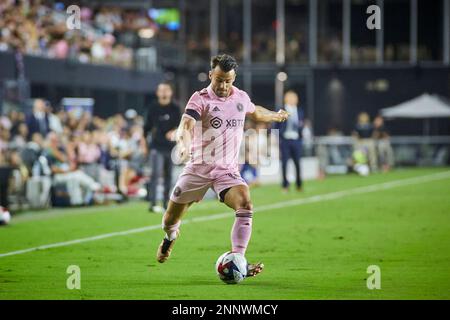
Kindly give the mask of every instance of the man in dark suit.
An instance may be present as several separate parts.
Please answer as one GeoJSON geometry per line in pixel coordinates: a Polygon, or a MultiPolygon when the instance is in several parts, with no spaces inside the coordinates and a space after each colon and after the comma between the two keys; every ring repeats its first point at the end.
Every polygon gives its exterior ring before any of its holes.
{"type": "Polygon", "coordinates": [[[150,202],[149,211],[154,212],[163,213],[169,200],[169,194],[172,181],[172,164],[171,153],[172,149],[175,145],[174,138],[177,127],[181,118],[181,113],[179,107],[172,101],[173,91],[170,83],[160,83],[156,91],[157,101],[150,105],[144,129],[144,135],[146,138],[149,132],[151,134],[149,146],[150,152],[150,160],[152,168],[151,178],[149,188],[149,200],[150,202]],[[158,182],[161,175],[163,175],[164,183],[164,191],[163,208],[156,206],[156,194],[158,182]]]}
{"type": "Polygon", "coordinates": [[[290,158],[294,162],[296,177],[296,186],[298,191],[302,191],[302,181],[301,176],[300,161],[302,153],[302,132],[304,124],[304,113],[302,108],[298,107],[299,99],[297,94],[293,91],[287,91],[284,96],[284,104],[282,109],[288,112],[291,116],[285,122],[277,123],[275,128],[279,129],[280,141],[280,152],[282,167],[282,187],[285,192],[289,192],[289,182],[287,178],[287,164],[290,158]]]}
{"type": "Polygon", "coordinates": [[[26,119],[26,123],[28,128],[28,140],[31,140],[32,135],[37,132],[41,134],[44,138],[50,131],[49,122],[49,118],[46,112],[46,104],[44,100],[40,99],[35,99],[33,104],[33,108],[32,113],[27,115],[26,119]]]}

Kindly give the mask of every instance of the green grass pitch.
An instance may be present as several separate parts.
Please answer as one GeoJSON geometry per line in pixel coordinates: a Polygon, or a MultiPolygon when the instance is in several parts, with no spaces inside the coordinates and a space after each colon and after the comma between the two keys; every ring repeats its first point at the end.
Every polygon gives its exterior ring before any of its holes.
{"type": "Polygon", "coordinates": [[[0,299],[450,299],[450,177],[448,168],[397,170],[387,174],[376,174],[366,178],[356,176],[330,177],[323,181],[305,182],[305,192],[282,194],[278,186],[266,186],[250,190],[255,209],[253,234],[247,254],[248,261],[263,261],[267,269],[256,278],[247,279],[239,285],[225,285],[215,276],[214,265],[218,256],[229,249],[233,212],[217,201],[204,201],[192,207],[181,230],[181,235],[168,262],[159,265],[154,258],[163,233],[159,228],[100,239],[6,256],[1,255],[19,250],[161,224],[161,215],[148,213],[144,202],[114,206],[46,211],[16,215],[11,224],[0,229],[0,299]],[[79,265],[81,272],[81,290],[66,289],[68,265],[79,265]],[[379,265],[381,272],[381,289],[369,290],[366,285],[368,265],[379,265]],[[422,181],[413,177],[437,177],[437,179],[422,181]],[[216,215],[228,211],[230,215],[216,215]]]}

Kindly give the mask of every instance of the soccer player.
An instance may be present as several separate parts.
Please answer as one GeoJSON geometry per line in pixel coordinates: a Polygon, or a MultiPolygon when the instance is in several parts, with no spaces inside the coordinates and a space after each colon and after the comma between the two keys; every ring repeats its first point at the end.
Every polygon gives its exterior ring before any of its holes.
{"type": "MultiPolygon", "coordinates": [[[[234,58],[228,55],[223,54],[212,57],[209,75],[211,82],[208,87],[194,93],[188,102],[176,133],[177,153],[181,162],[189,160],[185,166],[172,192],[168,207],[163,217],[162,227],[166,234],[157,251],[157,261],[163,263],[169,258],[175,242],[180,233],[181,219],[192,203],[201,201],[208,189],[212,188],[218,196],[219,200],[235,211],[235,219],[231,234],[231,251],[245,254],[251,235],[253,210],[248,186],[239,174],[238,161],[238,156],[244,130],[244,122],[247,115],[256,122],[282,122],[286,120],[289,114],[285,111],[274,112],[253,104],[247,93],[233,86],[236,76],[237,63],[234,58]]],[[[259,263],[248,265],[247,276],[255,276],[263,270],[264,265],[259,263]]]]}

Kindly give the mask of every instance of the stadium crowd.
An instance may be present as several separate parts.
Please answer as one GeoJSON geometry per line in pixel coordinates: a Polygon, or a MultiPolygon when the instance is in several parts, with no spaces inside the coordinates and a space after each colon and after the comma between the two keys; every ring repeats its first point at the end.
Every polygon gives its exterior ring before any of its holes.
{"type": "MultiPolygon", "coordinates": [[[[104,120],[87,112],[69,112],[62,110],[53,113],[52,106],[42,99],[34,99],[33,110],[29,114],[13,111],[0,117],[0,167],[2,177],[13,176],[13,186],[9,189],[10,194],[26,192],[23,196],[28,202],[37,207],[43,206],[50,201],[50,194],[54,197],[51,201],[67,205],[81,205],[99,201],[95,196],[113,193],[119,195],[122,200],[138,191],[135,183],[141,182],[143,164],[147,151],[147,147],[143,132],[143,119],[134,110],[130,110],[123,115],[117,114],[104,120]]],[[[8,179],[4,178],[1,184],[2,193],[1,206],[8,207],[6,192],[8,179]]]]}
{"type": "MultiPolygon", "coordinates": [[[[0,51],[18,51],[24,54],[57,59],[67,59],[83,63],[107,64],[133,69],[136,49],[149,44],[139,36],[141,30],[150,31],[153,40],[173,44],[178,34],[154,22],[146,10],[127,9],[106,5],[85,5],[80,8],[81,30],[69,30],[66,24],[67,16],[65,3],[59,2],[51,5],[44,0],[2,0],[0,4],[0,51]]],[[[252,57],[255,62],[266,62],[275,61],[276,46],[275,41],[275,29],[271,28],[269,37],[266,31],[256,31],[252,36],[252,57]]],[[[306,62],[308,58],[306,29],[287,34],[286,43],[286,62],[291,63],[306,62]]],[[[201,63],[210,57],[210,41],[209,34],[194,34],[188,36],[185,45],[189,60],[193,63],[201,63]]],[[[336,63],[341,60],[342,44],[339,35],[330,35],[320,39],[318,47],[319,61],[336,63]]],[[[240,61],[243,56],[243,41],[241,32],[233,31],[219,39],[219,51],[230,52],[240,61]]],[[[352,47],[352,60],[359,62],[375,61],[375,47],[352,47]]],[[[388,61],[390,56],[389,45],[386,52],[388,61]]],[[[288,25],[288,30],[293,29],[288,25]]]]}
{"type": "Polygon", "coordinates": [[[80,11],[81,29],[69,30],[66,25],[67,15],[65,6],[61,3],[51,6],[42,1],[25,1],[5,0],[0,2],[0,51],[13,50],[18,50],[24,54],[40,56],[57,59],[69,59],[85,63],[99,63],[110,64],[130,68],[133,62],[133,47],[136,43],[138,30],[145,28],[150,29],[158,36],[165,38],[170,37],[171,32],[165,32],[157,26],[147,14],[145,10],[122,10],[116,7],[95,7],[83,6],[80,11]]]}

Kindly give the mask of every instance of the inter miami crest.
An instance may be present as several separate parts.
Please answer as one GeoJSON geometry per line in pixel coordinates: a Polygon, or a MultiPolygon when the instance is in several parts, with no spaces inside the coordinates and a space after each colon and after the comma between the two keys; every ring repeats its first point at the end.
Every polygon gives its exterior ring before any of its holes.
{"type": "Polygon", "coordinates": [[[242,103],[238,103],[236,106],[238,111],[241,112],[243,111],[243,107],[242,103]]]}
{"type": "Polygon", "coordinates": [[[219,117],[215,117],[210,120],[210,122],[211,126],[215,129],[217,129],[222,126],[222,121],[219,117]]]}
{"type": "Polygon", "coordinates": [[[174,190],[173,192],[174,196],[178,197],[179,195],[180,197],[181,192],[181,188],[177,186],[174,190]]]}

